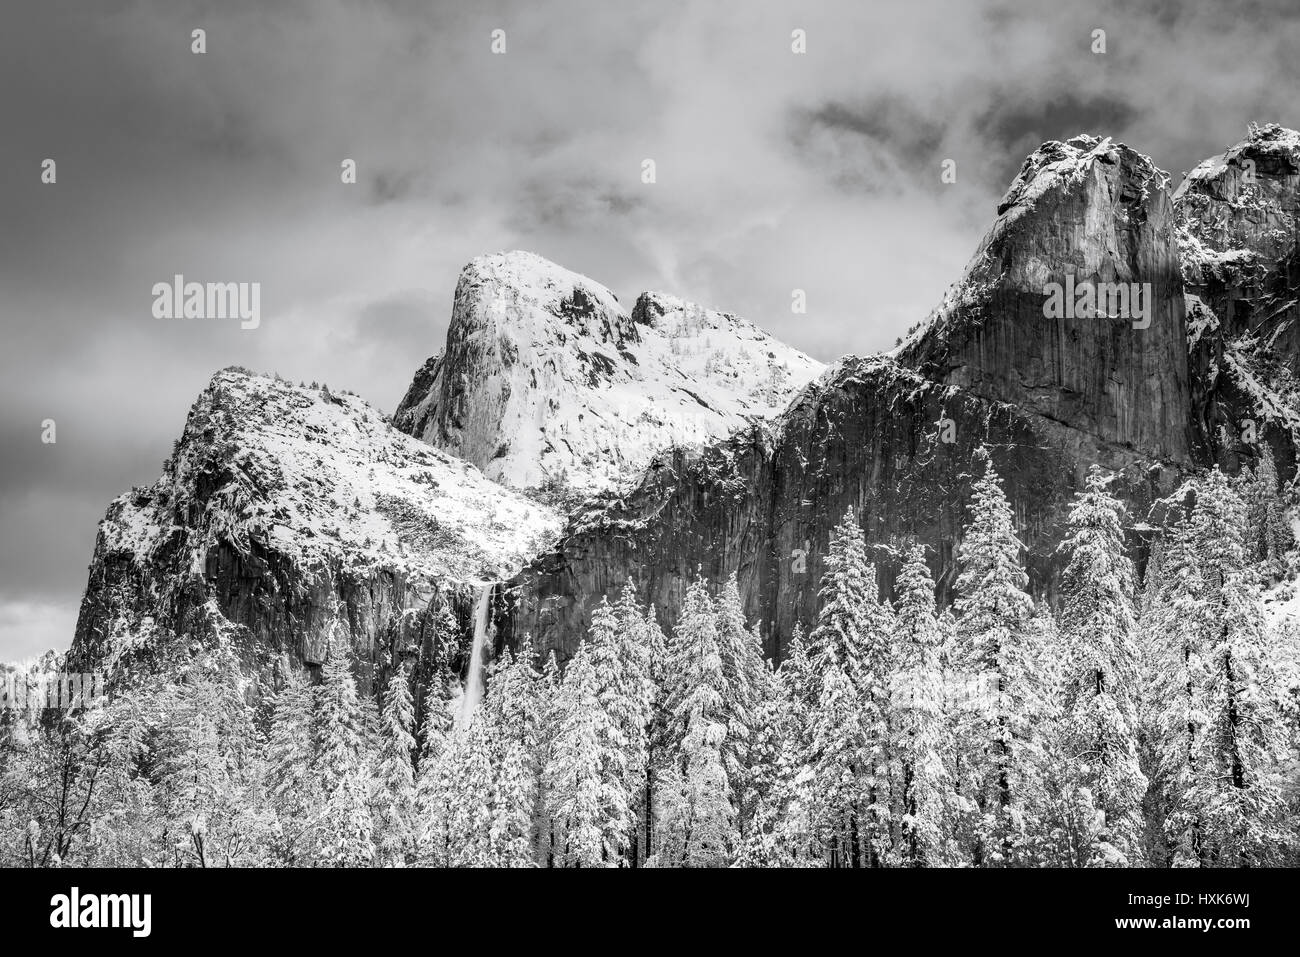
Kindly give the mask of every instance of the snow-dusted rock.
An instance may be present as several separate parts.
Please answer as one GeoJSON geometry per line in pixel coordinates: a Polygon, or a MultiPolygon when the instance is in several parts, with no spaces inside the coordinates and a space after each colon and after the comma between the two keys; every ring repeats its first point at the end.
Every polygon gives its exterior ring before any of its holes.
{"type": "Polygon", "coordinates": [[[992,400],[1011,403],[1056,425],[1059,440],[1074,447],[1079,457],[1119,466],[1149,457],[1175,463],[1190,461],[1189,395],[1184,302],[1167,176],[1144,156],[1126,146],[1086,135],[1066,141],[1045,143],[1028,158],[1000,204],[997,217],[963,276],[944,302],[899,351],[900,360],[932,378],[992,400]],[[1140,296],[1147,315],[1140,315],[1133,300],[1126,315],[1117,310],[1099,315],[1051,315],[1047,308],[1051,285],[1074,289],[1119,283],[1140,296]]]}
{"type": "Polygon", "coordinates": [[[102,521],[73,649],[99,659],[115,655],[121,642],[138,642],[142,633],[175,633],[234,639],[246,657],[286,652],[308,663],[320,663],[331,636],[373,655],[382,643],[419,643],[421,619],[433,597],[509,576],[557,534],[559,515],[485,478],[473,466],[393,429],[381,414],[358,398],[229,368],[217,373],[192,407],[183,433],[158,482],[115,499],[102,521]]]}
{"type": "Polygon", "coordinates": [[[710,310],[666,294],[643,293],[629,314],[604,286],[528,252],[512,252],[481,257],[466,265],[458,283],[445,351],[424,364],[393,418],[397,427],[478,466],[489,478],[518,489],[567,488],[580,495],[627,488],[657,454],[670,446],[696,444],[726,435],[754,419],[768,419],[784,408],[800,388],[823,371],[822,365],[734,315],[710,310]]]}

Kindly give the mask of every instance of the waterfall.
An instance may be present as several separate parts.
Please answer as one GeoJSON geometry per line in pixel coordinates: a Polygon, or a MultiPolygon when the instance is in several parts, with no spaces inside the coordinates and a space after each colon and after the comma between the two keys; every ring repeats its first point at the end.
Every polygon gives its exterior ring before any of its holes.
{"type": "Polygon", "coordinates": [[[474,630],[469,669],[467,676],[465,690],[461,700],[461,710],[459,718],[459,727],[463,729],[467,727],[481,699],[484,686],[483,674],[486,642],[488,637],[492,583],[482,585],[476,602],[474,614],[474,630]]]}

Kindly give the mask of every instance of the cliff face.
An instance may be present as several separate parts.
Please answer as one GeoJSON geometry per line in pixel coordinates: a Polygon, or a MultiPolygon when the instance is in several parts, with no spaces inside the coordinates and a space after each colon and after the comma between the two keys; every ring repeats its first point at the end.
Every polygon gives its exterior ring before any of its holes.
{"type": "MultiPolygon", "coordinates": [[[[851,506],[864,528],[884,591],[889,592],[909,541],[924,543],[942,601],[947,601],[956,573],[952,557],[965,520],[976,449],[987,444],[1015,507],[1033,589],[1053,593],[1060,567],[1055,554],[1065,508],[1073,493],[1077,461],[1051,438],[1053,430],[1040,418],[928,380],[885,357],[847,357],[818,382],[808,386],[775,427],[754,429],[702,450],[674,450],[657,459],[639,488],[614,508],[572,523],[556,549],[523,570],[506,588],[508,599],[499,635],[508,642],[530,633],[540,648],[567,658],[585,633],[592,607],[630,578],[668,626],[675,618],[688,583],[698,573],[718,581],[735,572],[748,617],[761,620],[766,653],[781,657],[796,622],[811,623],[817,612],[817,590],[831,530],[851,506]]],[[[1142,512],[1155,496],[1172,492],[1177,474],[1172,468],[1131,465],[1120,482],[1120,492],[1142,512]]]]}
{"type": "Polygon", "coordinates": [[[795,623],[812,621],[831,528],[853,507],[889,593],[904,544],[922,541],[947,602],[978,447],[988,446],[1015,508],[1033,590],[1054,598],[1065,509],[1090,464],[1113,467],[1134,524],[1190,470],[1217,462],[1233,471],[1271,444],[1285,479],[1294,474],[1300,410],[1296,205],[1300,181],[1300,135],[1268,126],[1195,170],[1171,200],[1167,177],[1136,151],[1090,137],[1045,144],[1025,162],[961,281],[894,356],[846,357],[828,370],[737,318],[661,294],[643,294],[629,313],[602,286],[527,253],[475,259],[461,276],[446,350],[419,371],[391,426],[361,400],[234,370],[219,373],[198,401],[160,481],[116,500],[102,523],[72,654],[96,663],[148,654],[152,643],[175,639],[229,642],[259,675],[281,663],[320,663],[329,640],[348,640],[374,669],[410,653],[429,658],[438,615],[449,608],[466,638],[475,596],[492,581],[498,645],[529,635],[565,659],[585,634],[593,607],[630,578],[669,625],[693,576],[737,577],[748,616],[760,620],[769,655],[782,655],[795,623]],[[566,516],[539,501],[564,502],[566,516]]]}
{"type": "MultiPolygon", "coordinates": [[[[795,621],[811,622],[829,532],[850,505],[857,510],[889,593],[901,542],[913,538],[925,544],[944,602],[954,581],[953,553],[964,521],[975,448],[987,443],[1016,509],[1033,590],[1054,600],[1065,510],[1086,468],[1097,462],[1122,472],[1117,490],[1139,526],[1155,498],[1168,494],[1185,472],[1217,461],[1234,470],[1272,443],[1284,475],[1292,475],[1299,396],[1288,368],[1298,356],[1290,337],[1296,287],[1287,269],[1296,256],[1294,239],[1279,239],[1295,189],[1294,134],[1269,129],[1228,154],[1254,156],[1260,191],[1245,206],[1232,188],[1233,164],[1214,162],[1173,200],[1166,175],[1134,150],[1091,137],[1044,145],[1029,158],[999,206],[997,220],[945,301],[892,358],[846,359],[799,397],[773,427],[711,447],[698,455],[674,453],[659,460],[635,493],[597,518],[571,523],[557,549],[514,579],[505,635],[533,634],[543,646],[571,654],[594,603],[630,576],[670,622],[697,567],[709,578],[737,573],[748,614],[763,620],[768,653],[780,656],[795,621]],[[1226,290],[1242,276],[1226,267],[1265,262],[1252,295],[1234,304],[1226,290]],[[1089,287],[1108,296],[1095,309],[1051,307],[1054,283],[1066,299],[1089,287]],[[1109,291],[1121,284],[1134,294],[1127,303],[1109,291]],[[1242,435],[1243,420],[1259,430],[1242,435]]],[[[1144,557],[1139,534],[1132,541],[1140,563],[1144,557]]]]}
{"type": "Polygon", "coordinates": [[[735,316],[710,310],[665,294],[643,293],[629,314],[606,288],[530,253],[514,252],[477,258],[466,267],[459,279],[445,351],[424,364],[397,410],[393,421],[399,429],[477,465],[488,477],[516,489],[568,490],[577,496],[621,490],[634,483],[655,453],[676,444],[698,443],[719,438],[755,419],[773,417],[823,366],[735,316]]]}
{"type": "Polygon", "coordinates": [[[113,501],[100,528],[72,651],[74,660],[98,664],[150,656],[157,641],[227,642],[256,676],[291,663],[321,664],[330,641],[350,643],[363,661],[380,668],[403,655],[427,649],[434,619],[445,606],[465,624],[481,583],[505,578],[556,535],[559,516],[482,477],[473,467],[392,429],[379,413],[357,398],[230,369],[217,374],[193,406],[173,456],[156,483],[113,501]]]}
{"type": "Polygon", "coordinates": [[[1115,467],[1150,458],[1177,464],[1189,464],[1196,438],[1189,428],[1189,382],[1184,303],[1168,177],[1145,157],[1124,146],[1082,135],[1066,143],[1047,143],[1029,158],[998,207],[998,216],[960,282],[928,324],[902,349],[900,360],[938,382],[959,386],[982,398],[1010,403],[1057,426],[1056,441],[1073,448],[1075,456],[1115,467]]]}
{"type": "Polygon", "coordinates": [[[1300,222],[1300,134],[1272,125],[1252,128],[1249,137],[1195,167],[1174,194],[1180,252],[1189,308],[1189,341],[1198,424],[1209,440],[1211,457],[1231,468],[1254,459],[1262,441],[1268,441],[1283,467],[1293,471],[1300,428],[1300,323],[1300,265],[1297,261],[1297,238],[1300,222]]]}

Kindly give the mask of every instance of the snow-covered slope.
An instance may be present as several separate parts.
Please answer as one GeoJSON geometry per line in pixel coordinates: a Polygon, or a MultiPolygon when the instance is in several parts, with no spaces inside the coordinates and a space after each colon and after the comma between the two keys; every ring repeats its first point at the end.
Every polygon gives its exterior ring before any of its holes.
{"type": "Polygon", "coordinates": [[[489,478],[518,489],[566,487],[580,494],[620,489],[635,480],[657,452],[673,445],[698,443],[730,433],[752,419],[768,419],[783,409],[798,390],[822,372],[824,366],[734,315],[709,310],[666,294],[643,293],[629,314],[604,286],[525,251],[476,258],[465,268],[458,283],[446,349],[422,367],[394,417],[397,427],[478,466],[489,478]]]}
{"type": "Polygon", "coordinates": [[[183,434],[157,482],[115,499],[102,521],[75,644],[112,655],[104,644],[157,627],[179,633],[248,634],[267,648],[296,648],[304,661],[319,661],[328,629],[344,622],[354,645],[372,647],[403,615],[423,613],[434,592],[507,577],[550,543],[561,523],[555,512],[485,478],[475,467],[393,429],[382,414],[357,397],[229,368],[217,374],[192,407],[183,434]]]}
{"type": "Polygon", "coordinates": [[[154,487],[117,498],[101,525],[105,547],[146,560],[177,531],[190,530],[187,545],[198,573],[206,550],[220,537],[247,551],[255,541],[303,564],[339,561],[354,570],[381,565],[419,579],[450,576],[468,580],[495,577],[531,556],[530,544],[558,530],[558,515],[484,478],[475,467],[392,429],[379,412],[354,395],[297,386],[275,378],[228,369],[218,373],[193,410],[174,462],[154,487]],[[197,488],[214,480],[220,483],[205,498],[203,515],[176,515],[177,504],[194,505],[197,488]]]}

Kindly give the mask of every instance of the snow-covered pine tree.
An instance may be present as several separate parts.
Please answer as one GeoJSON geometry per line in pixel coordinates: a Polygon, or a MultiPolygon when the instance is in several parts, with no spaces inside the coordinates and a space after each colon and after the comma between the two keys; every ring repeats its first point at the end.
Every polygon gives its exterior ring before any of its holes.
{"type": "Polygon", "coordinates": [[[414,707],[411,694],[409,672],[403,663],[393,669],[384,694],[381,727],[381,747],[373,778],[377,861],[382,866],[400,866],[413,864],[415,859],[415,831],[416,797],[413,763],[415,740],[412,732],[414,724],[414,707]]]}
{"type": "MultiPolygon", "coordinates": [[[[664,703],[663,683],[667,652],[665,638],[655,619],[653,609],[642,610],[637,604],[637,593],[634,583],[628,578],[614,609],[617,631],[620,641],[620,658],[626,663],[622,669],[626,700],[613,709],[607,704],[606,710],[623,723],[628,744],[628,790],[634,823],[626,859],[635,868],[650,854],[653,830],[653,781],[656,747],[662,744],[660,713],[664,703]]],[[[613,685],[602,689],[602,700],[608,702],[614,692],[613,685]]]]}
{"type": "Polygon", "coordinates": [[[941,658],[943,638],[936,615],[934,581],[925,562],[921,545],[912,545],[897,581],[895,657],[890,679],[890,726],[894,736],[893,755],[898,767],[901,839],[897,857],[904,866],[925,867],[943,866],[955,862],[951,838],[953,790],[948,758],[949,736],[944,717],[944,678],[941,658]]]}
{"type": "Polygon", "coordinates": [[[350,656],[344,644],[331,644],[326,662],[322,667],[322,682],[313,689],[313,723],[316,746],[316,766],[324,797],[320,825],[315,834],[315,859],[329,866],[368,866],[374,860],[373,827],[368,800],[370,785],[366,756],[367,718],[351,670],[350,656]]]}
{"type": "MultiPolygon", "coordinates": [[[[1068,521],[1069,533],[1060,550],[1070,557],[1062,576],[1060,627],[1065,649],[1063,717],[1067,767],[1078,770],[1074,788],[1085,788],[1106,819],[1102,838],[1116,849],[1122,859],[1136,863],[1140,858],[1142,822],[1141,805],[1147,783],[1138,763],[1135,706],[1136,686],[1132,566],[1124,550],[1120,503],[1108,493],[1108,478],[1094,465],[1070,510],[1068,521]]],[[[1097,861],[1115,858],[1098,848],[1097,861]]]]}
{"type": "Polygon", "coordinates": [[[1199,483],[1190,522],[1201,584],[1197,601],[1189,609],[1197,652],[1192,659],[1193,711],[1202,721],[1193,740],[1190,786],[1182,797],[1197,824],[1191,851],[1202,866],[1258,866],[1276,862],[1288,837],[1284,832],[1285,805],[1276,764],[1286,746],[1284,724],[1258,581],[1248,562],[1244,539],[1245,505],[1217,467],[1199,483]]]}
{"type": "Polygon", "coordinates": [[[757,629],[747,627],[738,588],[737,576],[733,573],[722,588],[718,598],[718,639],[726,690],[727,737],[723,747],[723,757],[738,813],[737,826],[743,834],[747,823],[747,808],[753,801],[751,777],[757,761],[752,752],[755,745],[756,713],[769,694],[769,676],[762,652],[762,641],[757,629]]]}
{"type": "Polygon", "coordinates": [[[1257,466],[1244,475],[1243,495],[1247,509],[1246,540],[1249,562],[1257,563],[1270,581],[1279,578],[1285,570],[1285,555],[1294,545],[1294,538],[1285,515],[1285,508],[1279,493],[1279,481],[1271,446],[1264,441],[1257,466]]]}
{"type": "Polygon", "coordinates": [[[729,731],[728,690],[719,643],[717,608],[701,576],[689,585],[671,642],[667,697],[670,759],[665,762],[656,863],[662,866],[717,866],[728,863],[737,845],[736,816],[723,752],[729,731]]]}
{"type": "Polygon", "coordinates": [[[493,666],[482,713],[491,736],[493,775],[491,846],[493,859],[497,866],[517,867],[534,865],[536,845],[534,827],[540,775],[539,753],[540,703],[538,699],[538,684],[541,677],[532,665],[534,654],[531,637],[527,635],[516,656],[508,648],[493,666]]]}
{"type": "Polygon", "coordinates": [[[848,682],[858,712],[856,724],[843,726],[843,733],[853,733],[853,740],[844,742],[838,750],[854,757],[850,775],[858,780],[857,786],[837,789],[835,793],[852,803],[845,811],[848,846],[845,862],[852,866],[877,865],[890,845],[888,753],[889,733],[887,722],[891,638],[894,626],[892,610],[879,600],[875,569],[867,560],[865,539],[851,507],[832,532],[819,593],[818,622],[809,637],[810,653],[820,695],[824,695],[827,675],[833,663],[848,682]]]}
{"type": "Polygon", "coordinates": [[[981,448],[978,457],[984,461],[984,473],[975,483],[969,508],[970,520],[957,552],[958,576],[955,589],[960,660],[972,690],[969,699],[977,705],[964,713],[970,718],[958,745],[965,751],[963,793],[975,801],[980,817],[972,859],[976,865],[1010,864],[1023,826],[1025,808],[1018,805],[1017,782],[1031,771],[1016,749],[1023,740],[1023,718],[1019,705],[1027,689],[1023,686],[1026,630],[1034,605],[1026,590],[1028,579],[1019,559],[1024,548],[1016,533],[1011,508],[987,449],[981,448]]]}
{"type": "Polygon", "coordinates": [[[578,867],[612,866],[627,843],[628,812],[626,791],[607,770],[617,765],[607,745],[616,736],[599,700],[599,680],[591,658],[590,644],[584,641],[566,667],[558,696],[554,739],[544,777],[547,809],[555,835],[555,861],[578,867]]]}
{"type": "Polygon", "coordinates": [[[321,670],[322,681],[313,688],[313,726],[317,757],[316,762],[323,788],[329,793],[348,776],[357,776],[365,749],[365,716],[351,669],[350,655],[344,647],[333,645],[321,670]]]}
{"type": "Polygon", "coordinates": [[[446,787],[448,867],[486,867],[498,864],[492,845],[494,814],[493,802],[495,781],[492,760],[493,744],[489,725],[480,709],[471,717],[469,726],[455,730],[442,760],[446,768],[444,782],[446,787]]]}
{"type": "MultiPolygon", "coordinates": [[[[1147,819],[1147,859],[1156,866],[1170,866],[1176,859],[1189,860],[1191,844],[1199,845],[1202,826],[1183,799],[1191,785],[1195,756],[1195,743],[1201,719],[1196,713],[1194,672],[1202,650],[1192,614],[1201,601],[1202,585],[1189,510],[1178,508],[1166,528],[1154,568],[1149,568],[1138,646],[1139,659],[1145,664],[1141,675],[1142,703],[1138,710],[1141,732],[1146,740],[1142,753],[1149,785],[1145,807],[1147,819]]],[[[1182,486],[1173,498],[1187,500],[1194,496],[1194,482],[1182,486]]]]}
{"type": "MultiPolygon", "coordinates": [[[[596,676],[598,702],[604,713],[607,739],[601,742],[603,758],[602,774],[608,787],[618,789],[622,792],[621,806],[626,809],[627,818],[622,823],[622,830],[629,838],[626,854],[630,856],[637,823],[633,808],[643,782],[648,752],[647,729],[652,690],[647,677],[648,663],[638,642],[640,618],[633,609],[624,609],[622,621],[606,598],[594,611],[588,635],[590,661],[596,676]]],[[[628,863],[625,855],[619,863],[628,863]]]]}
{"type": "Polygon", "coordinates": [[[268,791],[275,818],[270,854],[277,862],[287,866],[302,865],[309,862],[309,840],[322,800],[320,781],[317,772],[313,712],[314,690],[291,671],[286,684],[272,699],[272,721],[268,744],[268,791]]]}

